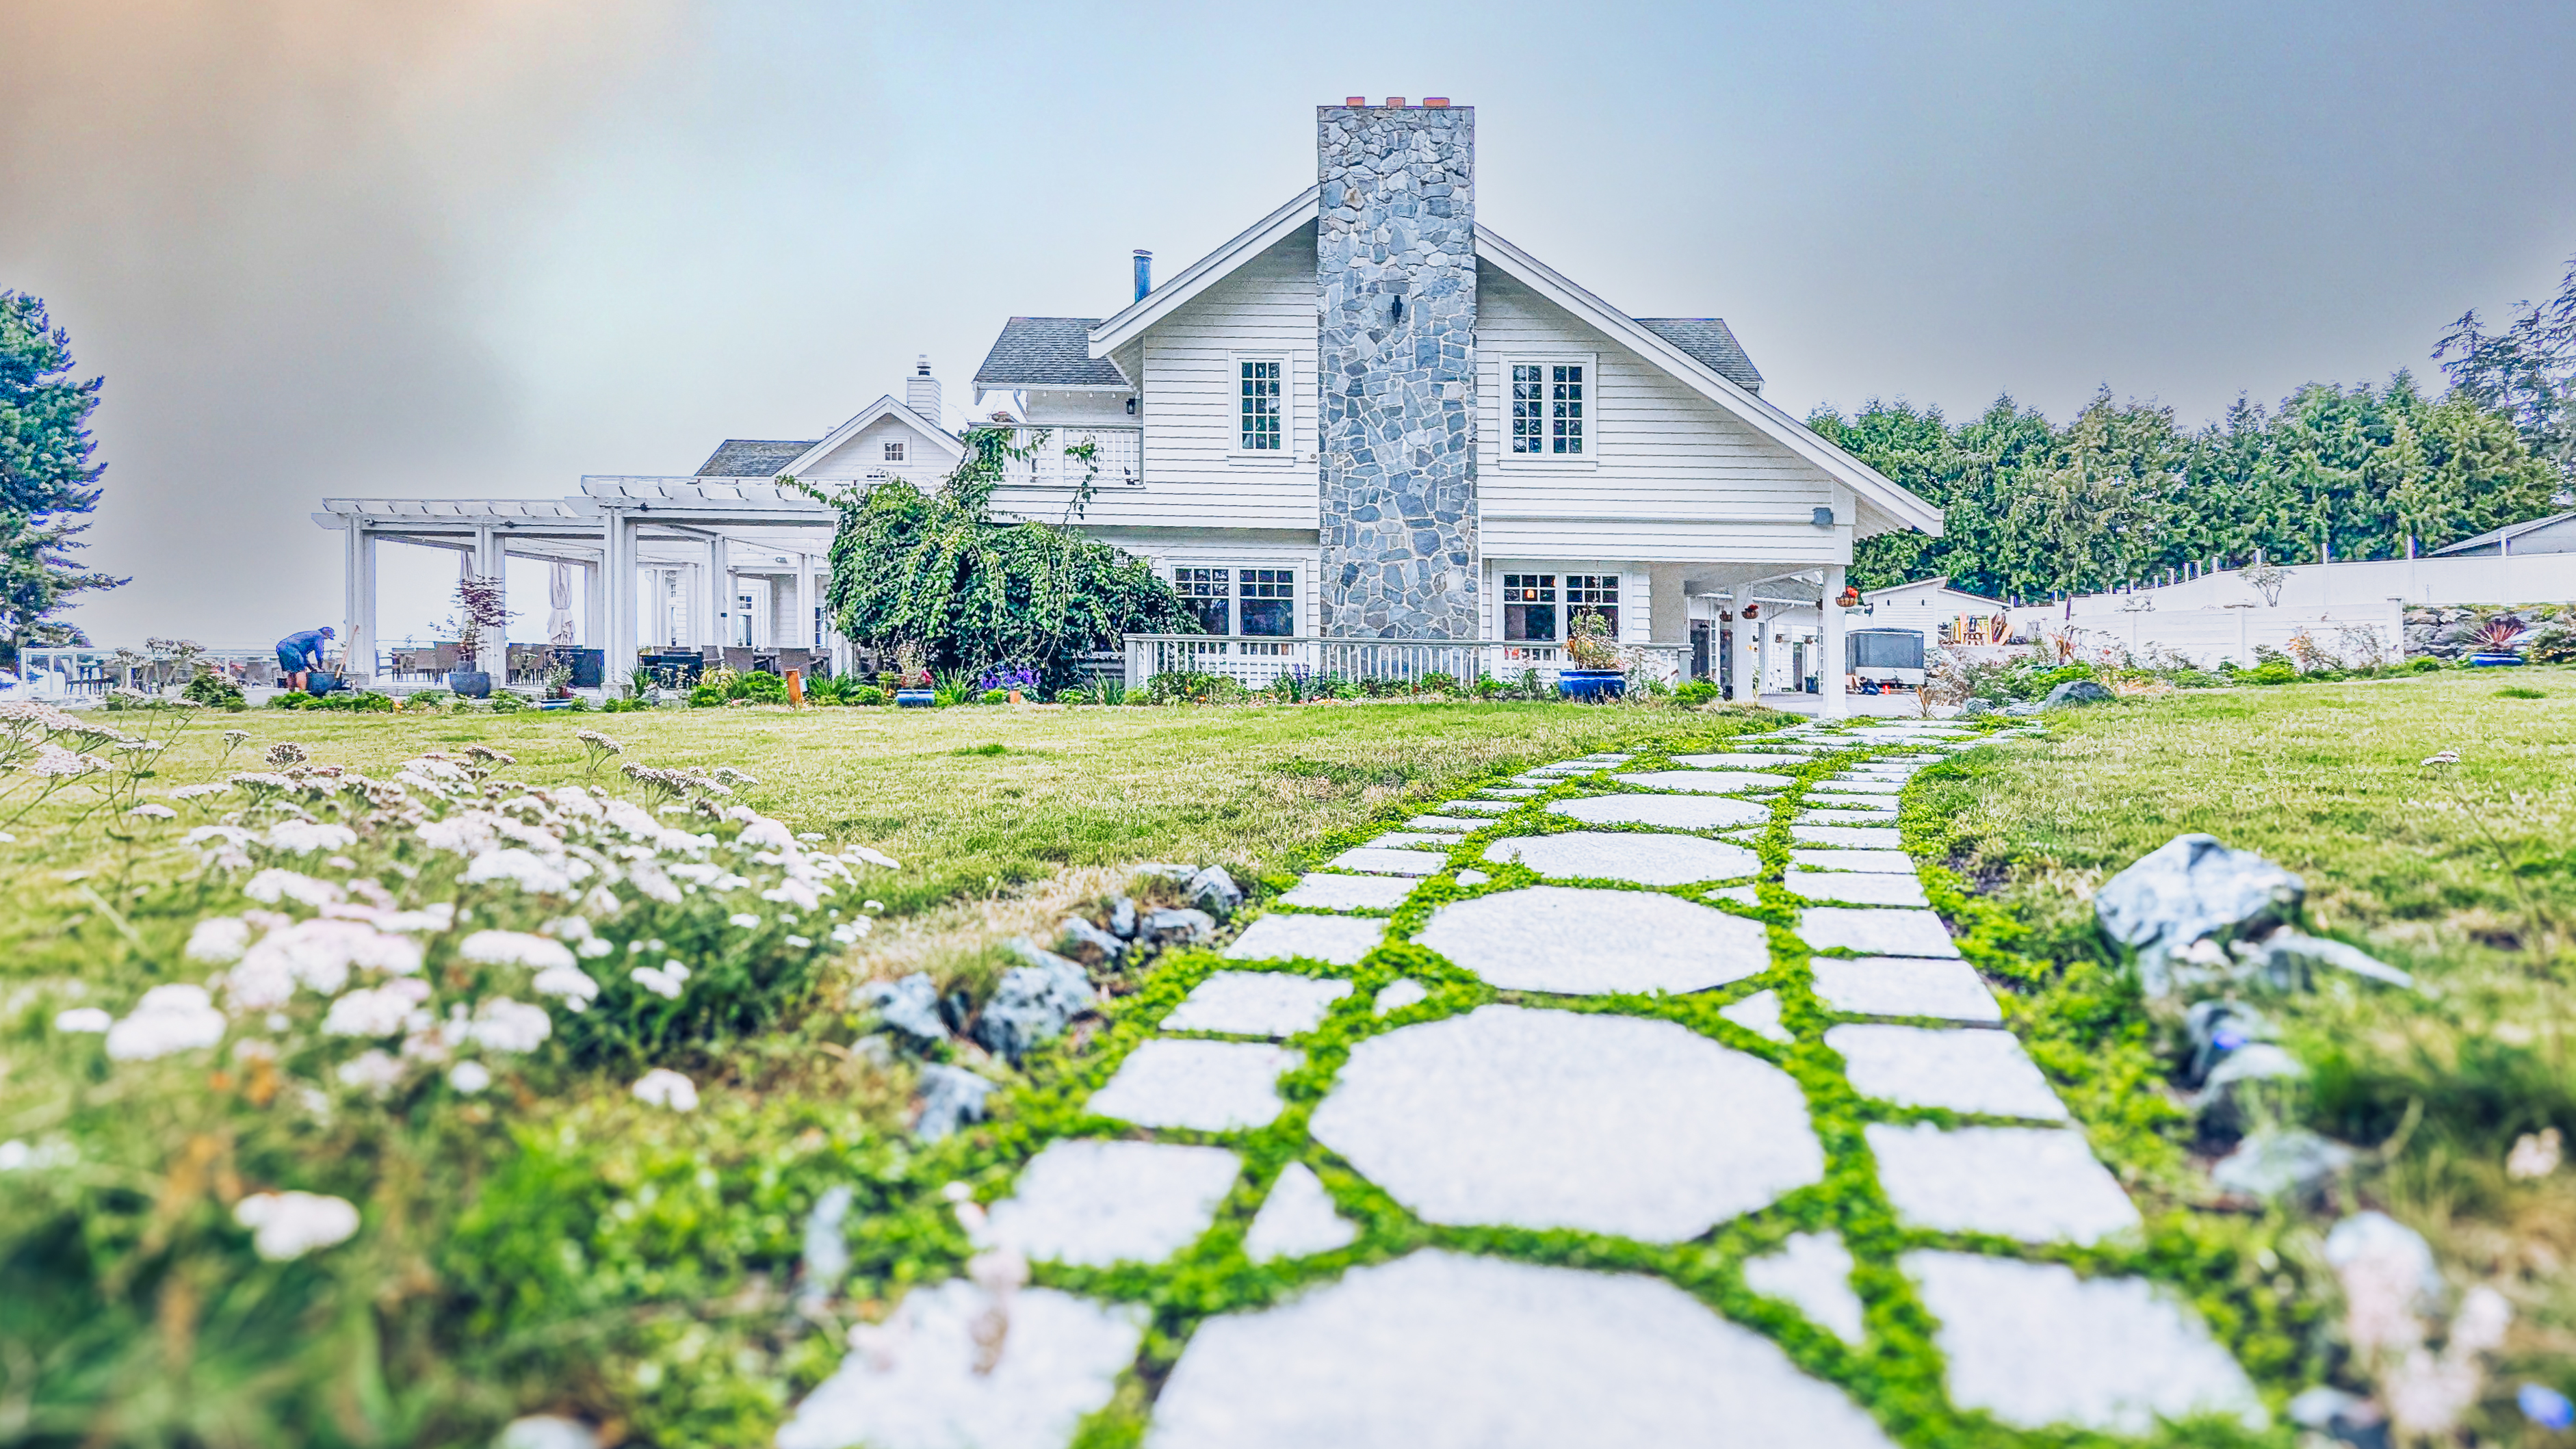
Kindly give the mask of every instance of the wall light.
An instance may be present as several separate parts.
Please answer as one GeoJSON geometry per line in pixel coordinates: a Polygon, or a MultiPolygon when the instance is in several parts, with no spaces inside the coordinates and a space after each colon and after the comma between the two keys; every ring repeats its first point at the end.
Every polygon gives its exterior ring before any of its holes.
{"type": "Polygon", "coordinates": [[[1813,509],[1811,517],[1814,525],[1821,528],[1829,528],[1834,526],[1834,510],[1829,506],[1817,506],[1813,509]]]}

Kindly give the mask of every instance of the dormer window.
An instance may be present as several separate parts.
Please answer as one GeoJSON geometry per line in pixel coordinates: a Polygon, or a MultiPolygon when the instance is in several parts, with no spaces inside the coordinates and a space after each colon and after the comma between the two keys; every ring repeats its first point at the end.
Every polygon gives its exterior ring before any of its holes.
{"type": "Polygon", "coordinates": [[[906,443],[898,440],[890,440],[882,443],[882,461],[889,463],[901,463],[906,461],[906,443]]]}
{"type": "Polygon", "coordinates": [[[1239,448],[1244,451],[1275,452],[1282,448],[1284,424],[1282,386],[1283,363],[1277,359],[1239,359],[1239,448]]]}
{"type": "Polygon", "coordinates": [[[1579,361],[1514,362],[1510,366],[1511,454],[1523,456],[1585,457],[1585,409],[1588,363],[1579,361]]]}

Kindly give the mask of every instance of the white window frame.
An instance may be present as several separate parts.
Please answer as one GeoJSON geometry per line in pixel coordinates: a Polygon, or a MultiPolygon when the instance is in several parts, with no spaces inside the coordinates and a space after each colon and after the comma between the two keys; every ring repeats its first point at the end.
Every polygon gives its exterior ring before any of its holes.
{"type": "Polygon", "coordinates": [[[1542,470],[1577,470],[1598,468],[1601,439],[1599,403],[1600,371],[1598,354],[1550,352],[1507,355],[1501,359],[1498,384],[1493,390],[1499,411],[1493,428],[1497,463],[1504,468],[1542,470]],[[1528,366],[1545,369],[1563,365],[1583,367],[1584,450],[1581,454],[1523,453],[1512,451],[1513,369],[1528,366]]]}
{"type": "Polygon", "coordinates": [[[879,439],[881,463],[908,463],[908,439],[896,437],[879,439]]]}
{"type": "Polygon", "coordinates": [[[1232,460],[1244,463],[1292,465],[1298,455],[1296,362],[1292,353],[1272,351],[1244,351],[1230,353],[1224,389],[1228,405],[1228,453],[1232,460]],[[1280,422],[1279,449],[1259,449],[1243,447],[1241,391],[1243,365],[1263,362],[1277,364],[1280,370],[1279,418],[1280,422]]]}
{"type": "Polygon", "coordinates": [[[1250,643],[1267,649],[1282,639],[1309,637],[1312,631],[1319,575],[1317,561],[1311,556],[1196,547],[1186,552],[1156,558],[1153,562],[1156,574],[1177,588],[1179,569],[1220,568],[1228,571],[1227,594],[1228,621],[1231,632],[1221,637],[1235,643],[1250,643]],[[1240,634],[1242,572],[1248,569],[1284,570],[1290,574],[1294,593],[1291,634],[1284,636],[1250,635],[1240,634]]]}

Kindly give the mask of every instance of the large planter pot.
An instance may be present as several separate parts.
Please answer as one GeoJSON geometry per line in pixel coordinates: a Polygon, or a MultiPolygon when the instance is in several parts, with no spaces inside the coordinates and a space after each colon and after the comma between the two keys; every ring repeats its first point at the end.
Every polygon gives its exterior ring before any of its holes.
{"type": "Polygon", "coordinates": [[[447,676],[448,688],[457,696],[471,698],[484,698],[490,696],[492,685],[490,673],[483,671],[454,671],[447,676]]]}
{"type": "Polygon", "coordinates": [[[1564,669],[1558,673],[1558,690],[1562,697],[1574,700],[1591,700],[1617,698],[1624,694],[1625,676],[1620,670],[1564,669]]]}
{"type": "Polygon", "coordinates": [[[898,706],[907,708],[934,707],[937,702],[936,690],[924,688],[925,689],[900,689],[896,691],[894,698],[898,706]]]}
{"type": "Polygon", "coordinates": [[[2518,666],[2525,662],[2520,654],[2508,652],[2483,652],[2472,654],[2469,658],[2468,663],[2474,667],[2495,667],[2518,666]]]}

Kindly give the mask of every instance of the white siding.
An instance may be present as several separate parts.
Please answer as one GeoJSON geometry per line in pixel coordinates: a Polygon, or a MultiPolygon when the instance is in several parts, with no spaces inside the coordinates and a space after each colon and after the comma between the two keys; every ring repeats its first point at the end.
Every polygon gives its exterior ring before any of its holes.
{"type": "Polygon", "coordinates": [[[1825,473],[1488,264],[1479,269],[1479,489],[1484,553],[1546,559],[1627,559],[1812,563],[1848,561],[1852,504],[1825,473]],[[1589,359],[1587,460],[1514,460],[1509,451],[1509,363],[1553,357],[1589,359]],[[1820,530],[1810,521],[1813,507],[1836,506],[1838,527],[1820,530]]]}
{"type": "Polygon", "coordinates": [[[920,431],[897,415],[890,414],[871,423],[856,436],[845,441],[807,469],[806,476],[816,479],[859,479],[886,472],[925,483],[944,477],[951,466],[946,450],[924,438],[920,431]],[[891,439],[906,443],[906,460],[900,464],[883,461],[883,444],[891,439]]]}

